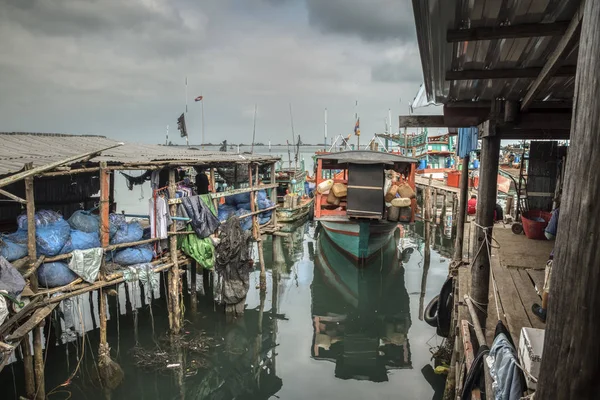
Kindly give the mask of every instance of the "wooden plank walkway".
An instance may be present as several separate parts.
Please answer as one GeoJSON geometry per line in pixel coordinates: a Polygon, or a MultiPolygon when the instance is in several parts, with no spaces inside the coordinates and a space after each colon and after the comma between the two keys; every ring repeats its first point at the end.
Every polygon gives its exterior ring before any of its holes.
{"type": "MultiPolygon", "coordinates": [[[[441,191],[445,191],[454,194],[459,195],[460,191],[460,188],[451,187],[446,185],[442,182],[438,180],[432,179],[431,186],[441,191]]],[[[414,178],[416,186],[421,188],[429,186],[429,178],[425,178],[418,176],[414,178]]]]}
{"type": "MultiPolygon", "coordinates": [[[[544,267],[551,251],[547,251],[549,242],[529,240],[523,235],[514,235],[508,228],[504,228],[500,225],[495,225],[494,230],[495,247],[492,251],[491,266],[492,275],[497,289],[497,299],[500,310],[500,318],[506,325],[515,343],[519,340],[521,328],[530,327],[541,329],[545,329],[545,324],[534,315],[531,308],[534,303],[541,303],[540,295],[544,279],[544,271],[539,269],[544,267]],[[524,261],[519,261],[518,265],[514,265],[520,254],[528,254],[524,261]],[[508,261],[512,265],[507,265],[508,261]]],[[[491,282],[487,326],[488,339],[493,337],[493,333],[489,336],[490,331],[493,332],[499,315],[495,312],[494,282],[491,282]]]]}

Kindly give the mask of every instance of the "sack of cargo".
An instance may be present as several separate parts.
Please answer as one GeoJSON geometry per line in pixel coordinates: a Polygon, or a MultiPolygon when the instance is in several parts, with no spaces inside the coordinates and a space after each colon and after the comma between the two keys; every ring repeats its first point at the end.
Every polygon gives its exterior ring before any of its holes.
{"type": "Polygon", "coordinates": [[[321,194],[323,194],[331,189],[334,183],[333,180],[329,179],[322,182],[317,186],[317,192],[321,194]]]}
{"type": "Polygon", "coordinates": [[[92,233],[92,232],[98,234],[100,230],[99,220],[98,216],[90,214],[91,213],[81,210],[77,210],[79,211],[74,212],[68,220],[68,222],[72,229],[83,232],[92,233]]]}
{"type": "Polygon", "coordinates": [[[416,195],[414,191],[410,186],[407,182],[403,183],[398,186],[397,193],[401,195],[399,196],[403,198],[407,198],[411,199],[416,197],[416,195]]]}
{"type": "Polygon", "coordinates": [[[333,205],[338,206],[340,203],[340,199],[337,197],[335,195],[333,191],[330,191],[327,197],[327,203],[333,205]]]}
{"type": "Polygon", "coordinates": [[[409,198],[396,198],[391,201],[391,205],[393,206],[402,208],[403,207],[410,207],[411,205],[411,199],[409,198]]]}
{"type": "Polygon", "coordinates": [[[97,232],[85,232],[73,229],[68,240],[61,250],[60,254],[65,254],[70,253],[74,250],[82,250],[99,247],[101,246],[99,236],[97,232]]]}
{"type": "Polygon", "coordinates": [[[229,217],[230,216],[236,213],[237,209],[233,206],[225,204],[222,204],[218,206],[218,219],[222,222],[226,221],[229,217]]]}
{"type": "Polygon", "coordinates": [[[396,196],[398,190],[398,186],[396,185],[392,185],[388,191],[385,196],[385,202],[391,203],[391,202],[396,196]]]}
{"type": "Polygon", "coordinates": [[[109,216],[109,235],[111,239],[123,225],[126,225],[126,220],[124,215],[116,213],[111,213],[109,216]]]}
{"type": "MultiPolygon", "coordinates": [[[[62,215],[54,211],[48,210],[41,210],[36,212],[34,218],[36,227],[45,226],[63,219],[62,215]]],[[[27,217],[25,213],[17,217],[17,222],[19,229],[27,231],[27,217]]]]}
{"type": "Polygon", "coordinates": [[[331,190],[337,198],[342,198],[347,196],[347,185],[340,183],[336,183],[332,186],[331,190]]]}
{"type": "Polygon", "coordinates": [[[139,222],[133,220],[132,222],[121,225],[115,234],[110,241],[111,244],[119,244],[136,242],[141,240],[143,236],[143,229],[139,222]]]}
{"type": "Polygon", "coordinates": [[[130,265],[146,263],[151,262],[153,258],[154,254],[153,249],[151,245],[146,244],[124,249],[115,253],[112,258],[112,262],[122,265],[130,265]]]}
{"type": "Polygon", "coordinates": [[[70,269],[66,263],[62,262],[53,262],[51,263],[44,263],[39,267],[37,272],[39,285],[42,287],[50,288],[63,286],[69,284],[79,277],[70,269]]]}
{"type": "MultiPolygon", "coordinates": [[[[247,231],[245,230],[250,230],[252,227],[252,219],[251,215],[246,217],[240,219],[240,225],[242,230],[247,231]]],[[[235,214],[238,218],[249,213],[248,211],[243,209],[238,209],[235,214]]]]}
{"type": "Polygon", "coordinates": [[[20,229],[13,233],[0,236],[0,255],[4,257],[7,261],[11,262],[19,259],[24,257],[28,255],[27,243],[28,239],[26,231],[20,229]]]}
{"type": "Polygon", "coordinates": [[[37,226],[36,227],[36,246],[38,255],[53,256],[58,255],[66,243],[70,236],[71,228],[69,224],[62,217],[58,220],[37,226]]]}

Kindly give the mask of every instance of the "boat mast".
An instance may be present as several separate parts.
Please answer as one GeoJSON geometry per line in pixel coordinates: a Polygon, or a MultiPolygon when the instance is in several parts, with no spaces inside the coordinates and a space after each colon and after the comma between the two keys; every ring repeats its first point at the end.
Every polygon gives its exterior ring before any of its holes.
{"type": "Polygon", "coordinates": [[[255,102],[254,112],[253,131],[252,141],[251,150],[251,154],[253,154],[254,146],[255,142],[256,124],[257,109],[257,105],[255,102]]]}
{"type": "MultiPolygon", "coordinates": [[[[293,119],[292,108],[291,103],[289,103],[290,117],[291,123],[292,139],[292,143],[296,143],[295,136],[293,119]]],[[[296,153],[295,157],[294,166],[295,173],[297,170],[297,160],[298,158],[296,153]]],[[[291,167],[291,157],[290,159],[290,169],[291,167]]],[[[288,145],[288,154],[289,152],[289,143],[288,145]]]]}
{"type": "Polygon", "coordinates": [[[324,113],[324,143],[325,149],[327,146],[327,132],[327,108],[325,108],[324,113]]]}

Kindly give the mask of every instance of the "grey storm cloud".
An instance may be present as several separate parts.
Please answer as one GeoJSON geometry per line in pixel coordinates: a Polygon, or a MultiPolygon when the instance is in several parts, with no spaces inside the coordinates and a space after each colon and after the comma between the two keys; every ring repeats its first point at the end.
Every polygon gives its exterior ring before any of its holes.
{"type": "Polygon", "coordinates": [[[328,109],[330,134],[349,133],[353,130],[354,103],[358,98],[362,132],[366,135],[380,129],[389,108],[398,107],[398,99],[412,97],[421,83],[420,64],[413,33],[412,12],[408,1],[345,0],[0,0],[0,92],[11,94],[0,98],[0,131],[21,131],[101,134],[120,139],[153,142],[163,139],[167,124],[174,128],[176,117],[185,109],[184,78],[189,77],[189,101],[188,128],[193,138],[199,138],[201,126],[205,126],[207,140],[247,141],[251,134],[254,104],[258,106],[257,140],[278,142],[290,129],[288,103],[293,103],[295,128],[305,142],[313,142],[322,136],[323,110],[328,109]],[[200,94],[204,96],[205,121],[201,123],[201,109],[192,99],[200,94]]]}
{"type": "Polygon", "coordinates": [[[392,39],[399,39],[403,41],[411,41],[416,37],[415,32],[412,8],[410,0],[306,0],[310,24],[326,32],[356,35],[367,41],[376,41],[392,39]]]}

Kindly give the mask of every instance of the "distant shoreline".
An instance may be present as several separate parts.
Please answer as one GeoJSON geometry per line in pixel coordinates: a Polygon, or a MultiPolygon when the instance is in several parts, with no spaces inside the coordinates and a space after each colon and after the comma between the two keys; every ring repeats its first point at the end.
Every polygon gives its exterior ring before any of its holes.
{"type": "MultiPolygon", "coordinates": [[[[183,147],[192,147],[211,146],[218,147],[222,146],[222,143],[215,144],[209,143],[203,144],[189,144],[189,146],[184,144],[174,144],[166,145],[164,146],[183,147]]],[[[299,147],[322,147],[327,146],[324,144],[300,144],[299,147]]],[[[288,144],[271,144],[270,147],[288,147],[288,144]]],[[[255,147],[269,147],[269,144],[265,144],[259,143],[261,144],[254,144],[255,147]]],[[[227,148],[233,147],[237,147],[238,144],[231,143],[227,143],[227,148]]],[[[251,147],[251,144],[239,144],[239,147],[251,147]]],[[[297,145],[290,144],[289,147],[294,147],[297,145]]]]}

